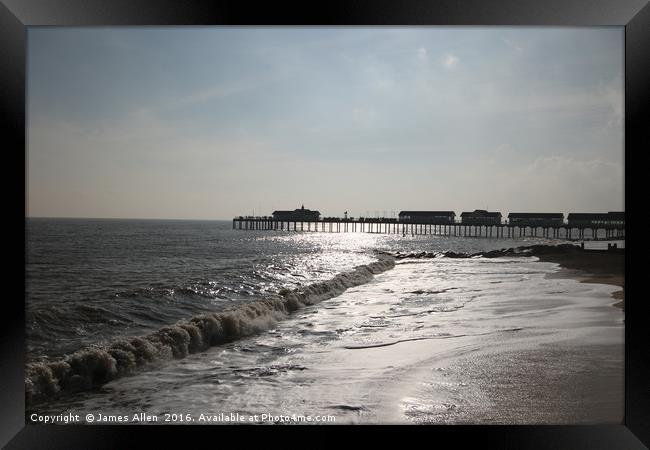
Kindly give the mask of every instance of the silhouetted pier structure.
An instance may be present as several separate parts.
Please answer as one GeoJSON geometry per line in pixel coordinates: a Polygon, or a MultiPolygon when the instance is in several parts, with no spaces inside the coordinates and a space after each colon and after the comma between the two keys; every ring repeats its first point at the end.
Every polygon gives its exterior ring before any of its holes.
{"type": "Polygon", "coordinates": [[[513,219],[494,221],[494,213],[488,213],[490,219],[489,223],[481,223],[479,215],[483,211],[477,210],[473,216],[465,215],[462,222],[452,218],[442,223],[427,223],[421,217],[405,218],[347,218],[331,217],[303,220],[295,216],[285,219],[275,216],[241,216],[233,218],[233,229],[243,230],[339,233],[369,233],[392,234],[405,236],[432,235],[456,237],[514,238],[537,237],[553,239],[582,240],[610,240],[625,239],[625,220],[611,221],[587,219],[586,215],[576,222],[570,213],[568,223],[556,219],[539,222],[513,219]]]}

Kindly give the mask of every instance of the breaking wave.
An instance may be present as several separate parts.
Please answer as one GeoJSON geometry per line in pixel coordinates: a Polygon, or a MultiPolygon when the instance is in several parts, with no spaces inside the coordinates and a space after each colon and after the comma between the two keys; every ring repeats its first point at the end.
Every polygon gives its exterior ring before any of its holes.
{"type": "Polygon", "coordinates": [[[319,282],[293,290],[283,290],[274,297],[249,303],[232,310],[200,314],[161,328],[146,336],[119,339],[107,345],[84,348],[56,361],[29,363],[26,368],[26,405],[32,405],[62,394],[93,389],[120,377],[130,375],[160,360],[179,358],[205,350],[210,347],[239,339],[271,328],[279,320],[286,318],[288,314],[299,309],[339,295],[349,288],[370,282],[374,275],[393,268],[395,263],[394,258],[385,254],[379,254],[376,262],[359,266],[348,272],[340,273],[330,280],[319,282]]]}

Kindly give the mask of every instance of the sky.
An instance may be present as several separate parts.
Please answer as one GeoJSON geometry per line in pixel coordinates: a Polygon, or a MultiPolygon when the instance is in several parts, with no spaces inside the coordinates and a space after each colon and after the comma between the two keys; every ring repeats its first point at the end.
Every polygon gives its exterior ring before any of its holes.
{"type": "Polygon", "coordinates": [[[327,216],[396,216],[400,210],[430,210],[524,212],[602,212],[624,210],[624,31],[623,27],[560,28],[552,27],[426,27],[154,27],[76,28],[36,27],[28,28],[27,156],[26,215],[33,217],[154,218],[177,219],[228,219],[240,215],[270,215],[272,211],[307,207],[327,216]]]}

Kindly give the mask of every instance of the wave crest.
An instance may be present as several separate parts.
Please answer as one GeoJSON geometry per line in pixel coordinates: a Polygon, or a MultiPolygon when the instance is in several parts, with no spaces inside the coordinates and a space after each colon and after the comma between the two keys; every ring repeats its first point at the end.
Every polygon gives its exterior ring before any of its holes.
{"type": "Polygon", "coordinates": [[[391,269],[395,265],[394,257],[380,253],[377,261],[367,265],[358,266],[351,271],[338,274],[332,279],[290,291],[284,290],[275,297],[249,303],[228,311],[200,314],[161,328],[147,336],[119,339],[105,346],[94,346],[79,350],[59,360],[27,364],[26,370],[26,405],[33,405],[67,392],[76,392],[95,388],[122,376],[130,375],[159,360],[184,358],[190,354],[199,352],[213,346],[232,341],[272,328],[277,321],[287,317],[289,313],[299,309],[339,295],[347,289],[369,282],[375,274],[391,269]]]}

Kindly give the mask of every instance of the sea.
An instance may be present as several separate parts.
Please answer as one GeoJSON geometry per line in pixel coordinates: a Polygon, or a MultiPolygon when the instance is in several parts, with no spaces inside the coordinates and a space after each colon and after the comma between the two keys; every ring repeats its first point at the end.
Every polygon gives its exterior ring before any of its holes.
{"type": "MultiPolygon", "coordinates": [[[[424,424],[487,423],[618,423],[622,422],[624,314],[610,295],[621,288],[559,276],[560,266],[523,253],[487,258],[479,253],[537,245],[559,245],[567,242],[531,237],[512,239],[388,234],[234,230],[230,221],[151,220],[27,218],[26,223],[26,395],[28,421],[61,423],[65,414],[78,414],[80,423],[165,423],[169,424],[278,423],[401,423],[424,424]],[[558,388],[556,394],[548,393],[549,382],[558,388]]],[[[606,242],[592,242],[586,248],[606,248],[606,242]]]]}

